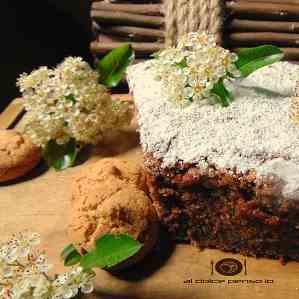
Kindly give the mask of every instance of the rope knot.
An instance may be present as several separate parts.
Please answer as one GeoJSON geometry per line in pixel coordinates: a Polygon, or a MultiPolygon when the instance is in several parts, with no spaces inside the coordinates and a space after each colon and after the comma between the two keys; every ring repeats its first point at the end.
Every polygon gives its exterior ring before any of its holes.
{"type": "Polygon", "coordinates": [[[165,37],[166,46],[174,46],[178,38],[189,32],[196,31],[207,31],[215,36],[218,44],[221,44],[222,35],[223,13],[223,0],[164,0],[166,30],[165,37]]]}

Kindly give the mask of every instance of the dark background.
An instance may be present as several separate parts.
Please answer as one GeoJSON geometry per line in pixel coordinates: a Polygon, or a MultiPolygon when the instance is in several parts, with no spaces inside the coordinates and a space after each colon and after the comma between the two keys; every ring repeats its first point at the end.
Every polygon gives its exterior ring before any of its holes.
{"type": "Polygon", "coordinates": [[[35,68],[44,65],[49,66],[53,66],[62,61],[65,56],[80,56],[91,63],[91,58],[89,52],[90,30],[89,17],[89,0],[22,0],[18,1],[6,0],[1,0],[0,9],[1,18],[0,19],[1,36],[0,43],[1,47],[0,96],[0,112],[14,98],[20,95],[15,85],[17,77],[24,72],[29,72],[35,68]]]}

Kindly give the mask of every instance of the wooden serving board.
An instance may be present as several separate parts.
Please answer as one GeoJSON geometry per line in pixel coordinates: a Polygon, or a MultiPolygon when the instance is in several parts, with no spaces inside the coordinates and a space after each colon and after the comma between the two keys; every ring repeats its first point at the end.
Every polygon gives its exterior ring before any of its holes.
{"type": "MultiPolygon", "coordinates": [[[[143,262],[131,269],[124,271],[120,276],[114,276],[102,270],[97,270],[96,287],[96,293],[85,298],[122,299],[239,299],[265,298],[278,299],[287,298],[291,299],[299,298],[299,263],[289,263],[284,266],[277,261],[262,259],[249,258],[216,250],[207,250],[201,251],[189,245],[175,245],[168,241],[166,235],[162,234],[160,243],[157,247],[143,262]],[[224,276],[216,272],[215,263],[224,258],[234,258],[241,262],[243,268],[240,274],[233,276],[224,276]]],[[[60,172],[46,170],[42,164],[26,178],[13,183],[0,185],[0,240],[4,240],[12,234],[26,229],[39,232],[42,236],[43,241],[42,246],[47,252],[57,272],[63,271],[64,267],[59,259],[59,253],[64,246],[69,243],[67,229],[70,207],[70,183],[73,177],[86,164],[60,172]]],[[[122,133],[115,139],[97,149],[86,163],[90,163],[105,156],[119,156],[142,161],[142,155],[138,142],[138,136],[133,128],[122,133]]],[[[10,125],[8,114],[18,115],[15,109],[9,107],[4,114],[0,116],[0,126],[10,125]]]]}

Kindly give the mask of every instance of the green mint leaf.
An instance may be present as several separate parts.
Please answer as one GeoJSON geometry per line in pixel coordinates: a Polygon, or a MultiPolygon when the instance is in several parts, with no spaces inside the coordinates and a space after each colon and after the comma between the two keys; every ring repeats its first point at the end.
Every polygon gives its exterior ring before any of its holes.
{"type": "Polygon", "coordinates": [[[97,70],[100,75],[100,83],[104,85],[109,88],[117,86],[122,79],[125,73],[127,68],[134,59],[135,55],[133,50],[130,44],[124,44],[124,45],[111,51],[102,59],[98,62],[97,66],[97,70]]]}
{"type": "Polygon", "coordinates": [[[48,142],[48,143],[43,151],[43,156],[49,166],[54,168],[55,170],[60,171],[58,170],[63,170],[74,165],[78,154],[78,152],[75,140],[71,139],[68,143],[61,145],[57,144],[56,141],[52,140],[48,142]]]}
{"type": "Polygon", "coordinates": [[[97,267],[101,268],[105,268],[105,264],[102,262],[100,257],[97,256],[101,254],[97,254],[95,251],[91,251],[87,253],[82,257],[82,258],[80,262],[80,266],[85,269],[91,269],[97,267]]]}
{"type": "Polygon", "coordinates": [[[80,265],[85,269],[89,269],[95,267],[105,268],[108,269],[126,260],[130,257],[134,255],[141,249],[143,245],[131,237],[127,235],[114,235],[108,234],[95,241],[95,250],[91,251],[83,256],[81,260],[80,265]]]}
{"type": "Polygon", "coordinates": [[[80,263],[82,257],[78,251],[76,249],[73,244],[69,244],[69,245],[65,247],[61,254],[61,257],[64,262],[64,265],[67,266],[72,266],[80,263]]]}
{"type": "Polygon", "coordinates": [[[214,86],[211,91],[212,94],[216,97],[216,101],[222,105],[223,107],[227,107],[233,100],[233,96],[232,95],[226,88],[223,81],[223,78],[221,78],[214,86]]]}
{"type": "Polygon", "coordinates": [[[76,103],[76,100],[74,95],[72,94],[70,94],[64,97],[66,101],[71,102],[74,104],[76,103]]]}
{"type": "Polygon", "coordinates": [[[282,51],[277,47],[270,45],[263,45],[258,47],[242,49],[238,54],[238,59],[235,64],[240,71],[243,77],[246,77],[258,69],[265,66],[272,64],[281,60],[284,55],[282,51]]]}
{"type": "Polygon", "coordinates": [[[186,67],[187,67],[187,60],[185,57],[181,62],[177,63],[176,62],[176,66],[182,69],[186,67]]]}

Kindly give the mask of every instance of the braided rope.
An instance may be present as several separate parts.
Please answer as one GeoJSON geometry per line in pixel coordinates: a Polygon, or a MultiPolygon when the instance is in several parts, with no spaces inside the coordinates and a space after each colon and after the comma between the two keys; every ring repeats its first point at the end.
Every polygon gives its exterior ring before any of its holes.
{"type": "Polygon", "coordinates": [[[221,44],[222,38],[223,15],[223,13],[222,0],[210,0],[210,20],[209,29],[210,33],[214,34],[215,37],[218,44],[221,44]]]}
{"type": "Polygon", "coordinates": [[[198,16],[200,19],[199,31],[208,31],[209,27],[209,0],[198,0],[200,4],[200,15],[198,16]]]}
{"type": "Polygon", "coordinates": [[[189,22],[190,26],[189,31],[196,31],[199,29],[200,25],[201,18],[200,17],[200,10],[201,8],[200,1],[196,0],[190,0],[190,7],[189,22]]]}
{"type": "Polygon", "coordinates": [[[218,43],[221,43],[222,31],[222,26],[223,8],[222,4],[223,0],[164,0],[165,18],[166,29],[165,38],[166,47],[175,45],[177,38],[191,31],[207,31],[215,35],[218,43]]]}
{"type": "Polygon", "coordinates": [[[177,38],[177,15],[176,4],[176,0],[165,0],[164,4],[165,14],[165,25],[166,29],[165,36],[165,43],[167,47],[172,46],[173,46],[177,38]]]}
{"type": "Polygon", "coordinates": [[[189,0],[177,0],[177,24],[179,25],[178,28],[178,37],[179,37],[189,32],[189,0]]]}

